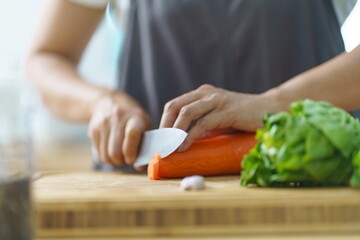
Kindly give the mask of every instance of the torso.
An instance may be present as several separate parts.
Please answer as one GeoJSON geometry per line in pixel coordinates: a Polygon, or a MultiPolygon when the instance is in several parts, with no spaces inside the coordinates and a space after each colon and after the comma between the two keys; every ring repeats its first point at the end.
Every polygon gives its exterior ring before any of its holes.
{"type": "Polygon", "coordinates": [[[127,22],[125,43],[120,65],[120,87],[136,98],[151,114],[154,126],[157,127],[164,104],[171,99],[196,88],[202,84],[207,83],[230,90],[251,93],[258,93],[278,85],[292,77],[335,56],[344,51],[340,30],[331,1],[327,0],[314,1],[310,0],[219,0],[133,0],[129,10],[127,22]]]}

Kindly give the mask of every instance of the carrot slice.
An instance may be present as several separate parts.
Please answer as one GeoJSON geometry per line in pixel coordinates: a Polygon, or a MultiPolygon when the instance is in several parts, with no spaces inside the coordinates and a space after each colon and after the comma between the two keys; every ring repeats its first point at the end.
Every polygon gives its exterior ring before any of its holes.
{"type": "Polygon", "coordinates": [[[161,158],[159,154],[155,154],[149,163],[148,168],[148,179],[157,180],[171,178],[180,178],[193,175],[211,176],[222,175],[239,174],[241,162],[243,158],[255,145],[257,141],[254,133],[238,132],[237,133],[222,135],[210,138],[195,141],[187,151],[183,152],[175,152],[164,158],[161,158]]]}

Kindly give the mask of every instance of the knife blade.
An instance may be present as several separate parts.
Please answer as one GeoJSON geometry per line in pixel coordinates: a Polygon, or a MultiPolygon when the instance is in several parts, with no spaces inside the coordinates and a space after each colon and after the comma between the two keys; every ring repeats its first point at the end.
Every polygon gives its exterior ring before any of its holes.
{"type": "Polygon", "coordinates": [[[160,129],[150,130],[145,132],[142,141],[138,156],[134,164],[135,167],[146,166],[151,159],[154,153],[160,154],[160,157],[163,158],[169,155],[175,151],[183,142],[187,136],[186,132],[180,129],[174,128],[162,128],[160,129]]]}

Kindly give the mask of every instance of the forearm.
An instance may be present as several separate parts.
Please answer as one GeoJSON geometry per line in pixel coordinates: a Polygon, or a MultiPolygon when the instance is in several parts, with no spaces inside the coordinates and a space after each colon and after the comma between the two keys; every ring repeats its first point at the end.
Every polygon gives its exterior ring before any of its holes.
{"type": "Polygon", "coordinates": [[[41,97],[42,101],[47,108],[56,115],[67,120],[81,122],[89,122],[94,105],[99,98],[107,94],[111,94],[111,90],[93,84],[84,80],[76,71],[76,64],[70,60],[58,54],[42,52],[38,52],[30,55],[26,67],[26,71],[28,76],[33,82],[41,97]]]}
{"type": "Polygon", "coordinates": [[[297,76],[276,88],[270,90],[263,94],[271,100],[272,106],[268,107],[273,111],[280,111],[287,110],[290,103],[297,100],[308,98],[315,100],[327,101],[346,110],[352,110],[360,108],[360,45],[356,49],[349,53],[343,54],[321,65],[303,73],[297,76]]]}

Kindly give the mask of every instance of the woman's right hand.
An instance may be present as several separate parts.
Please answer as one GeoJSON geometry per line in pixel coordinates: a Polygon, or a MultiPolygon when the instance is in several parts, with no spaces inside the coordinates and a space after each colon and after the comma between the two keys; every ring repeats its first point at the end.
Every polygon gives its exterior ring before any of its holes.
{"type": "Polygon", "coordinates": [[[143,133],[151,127],[150,118],[134,100],[122,92],[112,92],[114,93],[103,95],[94,106],[89,124],[88,135],[102,162],[114,165],[132,165],[137,157],[139,147],[143,133]]]}

